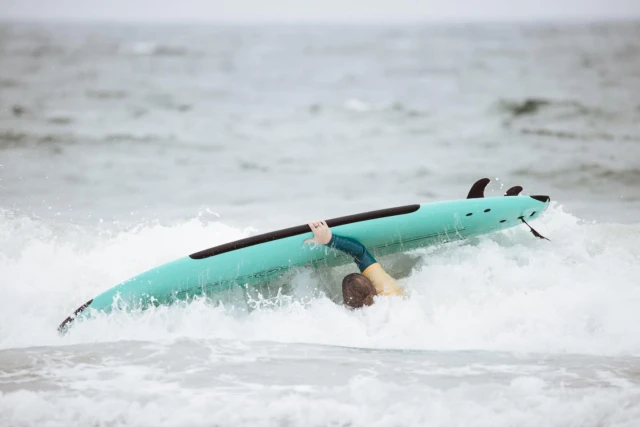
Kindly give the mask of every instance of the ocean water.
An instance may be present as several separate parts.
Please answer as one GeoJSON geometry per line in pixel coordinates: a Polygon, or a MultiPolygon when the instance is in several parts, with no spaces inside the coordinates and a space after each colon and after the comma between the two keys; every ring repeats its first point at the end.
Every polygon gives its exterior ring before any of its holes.
{"type": "Polygon", "coordinates": [[[0,426],[257,426],[640,426],[640,22],[579,24],[373,25],[230,25],[0,24],[0,426]],[[533,226],[552,241],[537,240],[523,227],[458,243],[422,249],[380,260],[407,290],[404,298],[379,298],[372,307],[353,311],[338,305],[340,277],[356,268],[348,265],[322,275],[303,270],[278,285],[139,312],[115,312],[78,324],[65,336],[57,335],[57,325],[77,307],[100,292],[144,270],[207,247],[302,222],[404,204],[463,198],[476,178],[491,177],[486,196],[501,196],[506,188],[522,184],[525,194],[549,194],[553,205],[533,226]]]}

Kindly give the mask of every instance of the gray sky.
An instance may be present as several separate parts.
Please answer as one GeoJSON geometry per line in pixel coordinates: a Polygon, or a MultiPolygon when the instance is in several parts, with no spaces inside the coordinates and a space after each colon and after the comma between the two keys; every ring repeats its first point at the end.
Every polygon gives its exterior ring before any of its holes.
{"type": "Polygon", "coordinates": [[[389,0],[0,0],[0,19],[42,19],[91,21],[96,20],[121,21],[216,21],[220,22],[283,21],[295,22],[314,21],[409,21],[542,20],[552,19],[589,20],[620,18],[640,18],[640,0],[389,0]]]}

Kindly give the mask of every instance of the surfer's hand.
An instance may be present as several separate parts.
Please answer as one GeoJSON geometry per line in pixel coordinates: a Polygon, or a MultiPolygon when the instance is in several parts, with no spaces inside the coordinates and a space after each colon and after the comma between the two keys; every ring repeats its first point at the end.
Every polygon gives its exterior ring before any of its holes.
{"type": "Polygon", "coordinates": [[[312,221],[308,223],[308,225],[313,233],[314,237],[310,239],[306,239],[303,243],[310,244],[328,244],[332,237],[332,233],[325,221],[312,221]]]}

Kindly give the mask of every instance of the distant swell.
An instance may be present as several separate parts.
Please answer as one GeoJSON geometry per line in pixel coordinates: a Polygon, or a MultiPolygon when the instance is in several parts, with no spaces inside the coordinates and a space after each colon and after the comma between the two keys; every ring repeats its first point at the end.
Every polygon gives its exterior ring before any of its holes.
{"type": "Polygon", "coordinates": [[[561,181],[565,185],[572,185],[581,186],[593,184],[601,185],[605,182],[630,186],[635,186],[640,185],[640,168],[635,167],[616,169],[595,163],[579,163],[567,167],[547,170],[536,168],[522,168],[512,171],[514,175],[531,178],[538,180],[544,180],[561,181]]]}
{"type": "Polygon", "coordinates": [[[519,131],[525,135],[534,135],[544,137],[549,137],[561,139],[584,140],[628,141],[640,142],[640,135],[628,135],[630,134],[615,135],[611,133],[602,132],[586,133],[581,133],[564,130],[560,130],[540,128],[524,128],[519,131]]]}
{"type": "Polygon", "coordinates": [[[527,98],[521,101],[507,100],[503,100],[499,101],[499,108],[510,115],[513,118],[535,115],[542,112],[547,111],[554,110],[557,114],[583,116],[606,116],[608,113],[599,108],[583,105],[582,103],[572,100],[554,100],[542,98],[527,98]]]}

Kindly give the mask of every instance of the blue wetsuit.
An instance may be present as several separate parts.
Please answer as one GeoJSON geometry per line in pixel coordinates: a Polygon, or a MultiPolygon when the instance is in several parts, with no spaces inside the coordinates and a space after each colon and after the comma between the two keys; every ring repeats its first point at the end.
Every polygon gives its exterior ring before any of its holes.
{"type": "Polygon", "coordinates": [[[333,234],[332,237],[327,246],[337,249],[350,255],[354,258],[354,260],[361,272],[364,272],[368,267],[377,262],[373,256],[368,251],[360,242],[352,238],[339,236],[333,234]]]}

